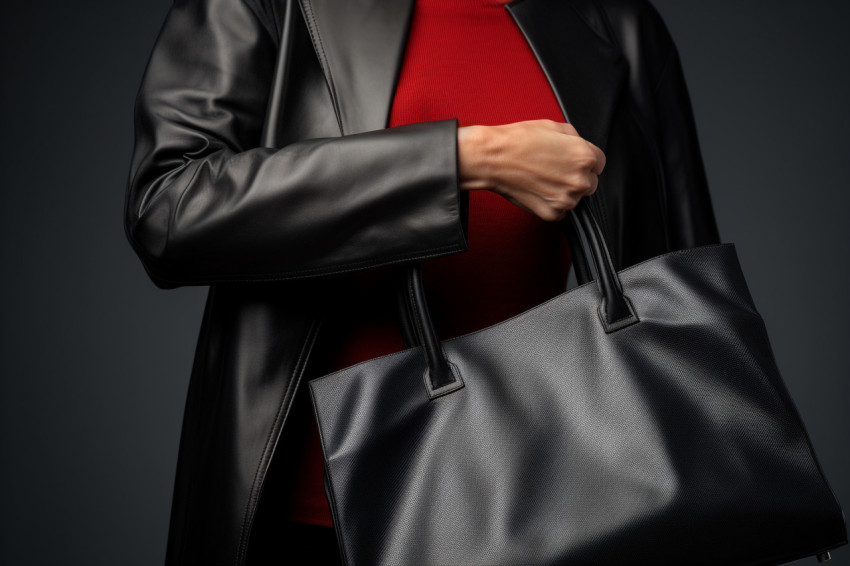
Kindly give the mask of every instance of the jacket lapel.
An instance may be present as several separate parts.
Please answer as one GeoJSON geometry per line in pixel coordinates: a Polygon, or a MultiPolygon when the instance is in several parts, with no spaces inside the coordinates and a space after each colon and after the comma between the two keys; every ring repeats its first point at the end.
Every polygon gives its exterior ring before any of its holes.
{"type": "Polygon", "coordinates": [[[328,82],[341,130],[343,135],[386,128],[389,121],[392,101],[404,53],[409,25],[413,14],[414,0],[300,0],[312,41],[328,82]]]}
{"type": "Polygon", "coordinates": [[[615,46],[600,37],[579,14],[576,2],[568,0],[515,0],[506,5],[532,49],[546,75],[565,116],[581,136],[604,150],[618,97],[622,91],[627,73],[626,60],[615,46]]]}
{"type": "MultiPolygon", "coordinates": [[[[387,127],[415,4],[415,0],[300,0],[312,41],[328,82],[341,130],[344,135],[387,127]]],[[[579,134],[604,150],[616,103],[627,75],[626,62],[619,50],[593,30],[579,12],[575,0],[514,0],[505,6],[529,43],[551,86],[567,120],[575,126],[579,134]]]]}

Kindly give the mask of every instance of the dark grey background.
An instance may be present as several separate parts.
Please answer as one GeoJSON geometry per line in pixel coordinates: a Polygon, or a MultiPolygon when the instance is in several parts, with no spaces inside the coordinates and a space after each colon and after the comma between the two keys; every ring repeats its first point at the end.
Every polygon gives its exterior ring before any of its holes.
{"type": "MultiPolygon", "coordinates": [[[[123,235],[122,208],[132,142],[132,103],[168,1],[50,1],[6,4],[0,30],[2,44],[0,257],[2,261],[0,333],[0,474],[0,564],[155,565],[163,560],[182,412],[206,287],[160,291],[149,281],[123,235]]],[[[766,322],[778,362],[837,497],[850,508],[850,415],[850,344],[847,255],[850,166],[848,1],[715,0],[710,2],[654,0],[678,44],[690,90],[722,238],[736,243],[754,298],[766,322]]],[[[850,547],[834,551],[832,565],[850,564],[850,547]]]]}

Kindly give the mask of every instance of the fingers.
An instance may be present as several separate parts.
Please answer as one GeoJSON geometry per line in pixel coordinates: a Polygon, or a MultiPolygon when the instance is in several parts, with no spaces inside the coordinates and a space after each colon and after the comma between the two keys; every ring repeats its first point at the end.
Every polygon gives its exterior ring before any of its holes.
{"type": "Polygon", "coordinates": [[[536,119],[534,120],[528,120],[527,122],[556,131],[570,135],[579,135],[572,124],[564,122],[560,122],[549,119],[536,119]]]}
{"type": "Polygon", "coordinates": [[[577,136],[579,135],[577,131],[571,123],[567,123],[555,122],[559,125],[559,129],[564,133],[577,136]]]}
{"type": "Polygon", "coordinates": [[[572,185],[576,190],[574,195],[578,198],[591,195],[597,190],[599,181],[598,179],[598,175],[592,172],[587,172],[578,176],[579,181],[572,183],[572,185]]]}
{"type": "Polygon", "coordinates": [[[595,158],[595,162],[592,171],[595,175],[601,174],[605,166],[606,162],[606,157],[602,150],[590,142],[585,140],[589,147],[592,151],[595,158]]]}
{"type": "Polygon", "coordinates": [[[567,122],[559,122],[548,119],[530,120],[539,127],[543,127],[567,135],[574,136],[575,139],[572,146],[577,153],[573,154],[574,163],[578,166],[573,185],[578,191],[576,195],[579,198],[592,194],[597,190],[599,181],[598,177],[603,171],[606,164],[606,157],[603,151],[596,145],[580,136],[574,126],[567,122]]]}
{"type": "Polygon", "coordinates": [[[518,148],[519,161],[510,151],[504,152],[505,174],[494,190],[522,209],[550,222],[561,220],[577,205],[581,198],[595,193],[599,185],[599,177],[606,165],[606,156],[600,148],[580,136],[572,124],[546,119],[540,119],[494,127],[504,129],[514,147],[518,148]],[[563,134],[569,138],[553,134],[563,134]]]}
{"type": "MultiPolygon", "coordinates": [[[[601,174],[606,164],[606,157],[604,153],[601,149],[588,140],[584,140],[593,154],[594,161],[592,171],[597,175],[601,174]]],[[[575,128],[571,123],[565,122],[558,122],[545,119],[536,121],[549,128],[557,130],[567,135],[580,136],[575,128]]]]}
{"type": "Polygon", "coordinates": [[[590,188],[589,192],[585,193],[588,195],[595,193],[598,187],[598,175],[596,174],[591,174],[590,177],[590,188]]]}

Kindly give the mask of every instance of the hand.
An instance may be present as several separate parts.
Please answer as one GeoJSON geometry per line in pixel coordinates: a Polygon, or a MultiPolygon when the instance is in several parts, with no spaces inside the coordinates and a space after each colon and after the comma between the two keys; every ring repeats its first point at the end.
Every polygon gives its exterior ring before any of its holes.
{"type": "Polygon", "coordinates": [[[478,125],[459,127],[458,132],[458,149],[460,186],[462,190],[488,189],[500,194],[517,206],[547,221],[559,221],[585,196],[594,193],[598,185],[598,177],[605,167],[605,155],[597,146],[579,136],[572,124],[545,119],[540,119],[493,126],[478,125]]]}

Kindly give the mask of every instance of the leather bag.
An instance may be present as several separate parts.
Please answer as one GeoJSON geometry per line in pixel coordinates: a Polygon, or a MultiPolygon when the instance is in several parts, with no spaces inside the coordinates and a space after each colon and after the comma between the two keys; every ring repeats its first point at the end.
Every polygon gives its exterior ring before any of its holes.
{"type": "Polygon", "coordinates": [[[325,483],[344,563],[350,566],[419,565],[646,565],[650,564],[773,565],[812,555],[828,560],[828,550],[847,543],[845,518],[818,462],[804,425],[779,373],[762,319],[753,303],[733,244],[710,245],[668,253],[616,272],[586,196],[569,215],[581,237],[583,261],[589,256],[594,278],[506,321],[441,342],[430,320],[418,262],[405,268],[406,314],[415,324],[416,346],[332,372],[309,382],[326,465],[325,483]]]}

